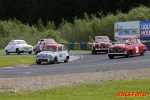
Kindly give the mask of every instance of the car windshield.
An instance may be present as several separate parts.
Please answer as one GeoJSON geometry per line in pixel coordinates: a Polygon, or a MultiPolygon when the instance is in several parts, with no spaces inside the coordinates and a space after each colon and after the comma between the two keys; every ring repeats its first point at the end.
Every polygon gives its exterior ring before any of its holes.
{"type": "Polygon", "coordinates": [[[49,39],[45,40],[45,43],[56,43],[56,41],[52,39],[49,39]]]}
{"type": "Polygon", "coordinates": [[[56,46],[44,46],[43,51],[56,51],[56,46]]]}
{"type": "Polygon", "coordinates": [[[16,44],[28,44],[24,41],[16,41],[16,44]]]}
{"type": "Polygon", "coordinates": [[[100,37],[98,38],[96,38],[95,42],[108,42],[109,40],[109,38],[103,37],[105,38],[100,37]]]}
{"type": "Polygon", "coordinates": [[[121,38],[117,40],[118,45],[119,44],[130,43],[131,41],[131,39],[125,38],[121,38]]]}

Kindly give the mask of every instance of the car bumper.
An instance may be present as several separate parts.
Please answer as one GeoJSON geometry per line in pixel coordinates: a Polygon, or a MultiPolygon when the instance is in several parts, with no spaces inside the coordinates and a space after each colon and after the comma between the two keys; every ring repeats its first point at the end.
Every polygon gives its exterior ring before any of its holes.
{"type": "Polygon", "coordinates": [[[125,52],[121,53],[108,53],[108,55],[120,56],[127,55],[127,53],[125,52]]]}

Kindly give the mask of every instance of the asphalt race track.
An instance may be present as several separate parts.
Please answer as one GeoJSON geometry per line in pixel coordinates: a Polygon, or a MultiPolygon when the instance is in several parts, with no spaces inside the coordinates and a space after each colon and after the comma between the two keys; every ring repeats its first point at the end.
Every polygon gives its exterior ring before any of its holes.
{"type": "MultiPolygon", "coordinates": [[[[106,71],[115,70],[130,69],[149,68],[150,68],[150,51],[146,51],[145,53],[146,54],[142,56],[140,55],[136,55],[128,58],[122,57],[116,57],[113,59],[109,59],[107,54],[103,53],[104,54],[97,54],[92,55],[91,52],[87,53],[71,53],[70,55],[70,59],[68,63],[61,62],[57,64],[53,64],[31,65],[18,66],[12,67],[8,67],[0,68],[0,77],[2,78],[15,77],[34,76],[47,75],[66,74],[74,73],[89,72],[106,71]]],[[[3,55],[5,54],[1,55],[0,56],[18,56],[23,55],[25,54],[15,55],[17,54],[3,55]]],[[[24,55],[27,56],[36,56],[34,55],[24,55]]]]}

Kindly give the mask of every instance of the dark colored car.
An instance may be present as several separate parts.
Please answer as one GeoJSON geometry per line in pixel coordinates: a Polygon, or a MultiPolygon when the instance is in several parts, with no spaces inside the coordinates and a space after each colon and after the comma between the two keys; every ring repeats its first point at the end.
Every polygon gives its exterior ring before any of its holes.
{"type": "Polygon", "coordinates": [[[132,55],[141,54],[139,55],[144,55],[145,51],[147,51],[147,49],[146,45],[143,44],[140,39],[135,36],[123,36],[119,38],[115,44],[109,47],[108,56],[111,60],[112,59],[116,56],[121,56],[130,57],[132,55]]]}
{"type": "Polygon", "coordinates": [[[109,47],[113,44],[110,42],[110,40],[108,36],[95,36],[93,41],[91,50],[92,54],[97,54],[97,52],[104,52],[108,53],[108,51],[109,47]]]}
{"type": "Polygon", "coordinates": [[[41,52],[41,51],[43,47],[43,45],[48,44],[57,44],[57,42],[53,39],[40,39],[33,48],[34,53],[36,54],[40,52],[41,52]]]}

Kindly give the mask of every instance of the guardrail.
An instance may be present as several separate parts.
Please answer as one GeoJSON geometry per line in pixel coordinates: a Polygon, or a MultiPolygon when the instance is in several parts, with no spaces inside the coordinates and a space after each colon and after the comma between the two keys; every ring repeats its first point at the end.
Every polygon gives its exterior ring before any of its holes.
{"type": "MultiPolygon", "coordinates": [[[[61,43],[63,44],[70,50],[91,50],[92,43],[88,43],[82,42],[80,43],[61,43]]],[[[150,50],[150,42],[143,42],[143,45],[144,43],[147,47],[149,52],[150,50]]],[[[111,43],[114,44],[114,42],[111,43]]]]}

